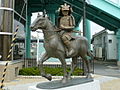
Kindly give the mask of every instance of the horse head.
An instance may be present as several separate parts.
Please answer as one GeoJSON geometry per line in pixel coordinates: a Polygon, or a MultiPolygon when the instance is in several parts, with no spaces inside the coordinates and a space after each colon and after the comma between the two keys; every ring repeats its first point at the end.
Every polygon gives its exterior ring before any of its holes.
{"type": "Polygon", "coordinates": [[[36,31],[38,29],[46,29],[48,21],[48,17],[43,15],[39,15],[39,13],[37,17],[31,25],[30,28],[31,26],[32,31],[36,31]]]}

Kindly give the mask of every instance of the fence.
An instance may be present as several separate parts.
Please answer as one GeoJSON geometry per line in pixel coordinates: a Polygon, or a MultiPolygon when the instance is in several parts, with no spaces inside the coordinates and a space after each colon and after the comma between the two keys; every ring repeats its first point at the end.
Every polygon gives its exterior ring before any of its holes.
{"type": "Polygon", "coordinates": [[[24,66],[25,68],[32,67],[36,67],[37,65],[37,63],[36,58],[27,58],[25,59],[24,60],[24,66]]]}
{"type": "MultiPolygon", "coordinates": [[[[32,67],[38,67],[37,63],[36,58],[26,58],[24,62],[24,66],[25,68],[32,67]]],[[[61,63],[59,62],[46,62],[42,65],[45,67],[50,67],[54,68],[58,67],[62,67],[61,63]]],[[[84,64],[82,59],[80,58],[78,58],[77,65],[77,67],[84,70],[84,75],[86,72],[85,73],[86,70],[86,65],[84,64]]],[[[94,60],[90,60],[90,67],[92,71],[93,74],[94,72],[94,60]]],[[[71,63],[69,62],[67,62],[67,67],[70,67],[71,65],[71,63]]]]}

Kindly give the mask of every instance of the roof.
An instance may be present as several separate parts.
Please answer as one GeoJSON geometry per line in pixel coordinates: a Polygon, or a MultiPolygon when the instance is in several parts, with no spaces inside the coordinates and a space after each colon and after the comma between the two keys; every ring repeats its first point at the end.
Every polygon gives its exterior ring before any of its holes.
{"type": "Polygon", "coordinates": [[[93,38],[98,36],[104,33],[106,33],[108,35],[114,35],[114,32],[109,31],[106,29],[103,30],[93,35],[93,38]]]}

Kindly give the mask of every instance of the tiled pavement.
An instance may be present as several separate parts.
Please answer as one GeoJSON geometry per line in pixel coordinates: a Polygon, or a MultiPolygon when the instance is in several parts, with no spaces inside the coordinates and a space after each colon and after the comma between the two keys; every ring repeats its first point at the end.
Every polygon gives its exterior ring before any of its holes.
{"type": "MultiPolygon", "coordinates": [[[[6,87],[4,87],[8,90],[27,90],[29,86],[32,86],[37,84],[38,83],[48,81],[46,79],[39,77],[41,78],[17,78],[16,80],[6,83],[5,84],[6,87]]],[[[94,79],[101,81],[100,82],[100,84],[101,90],[120,90],[120,78],[112,77],[98,75],[94,75],[94,79]]],[[[62,78],[60,77],[55,79],[53,80],[56,80],[62,78]]]]}

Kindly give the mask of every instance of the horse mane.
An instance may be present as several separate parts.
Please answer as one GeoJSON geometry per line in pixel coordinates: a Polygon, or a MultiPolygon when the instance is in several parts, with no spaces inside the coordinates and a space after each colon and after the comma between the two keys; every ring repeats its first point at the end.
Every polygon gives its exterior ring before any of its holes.
{"type": "Polygon", "coordinates": [[[55,32],[60,32],[61,30],[61,29],[57,27],[57,26],[53,24],[51,20],[48,18],[49,22],[53,27],[55,32]]]}

